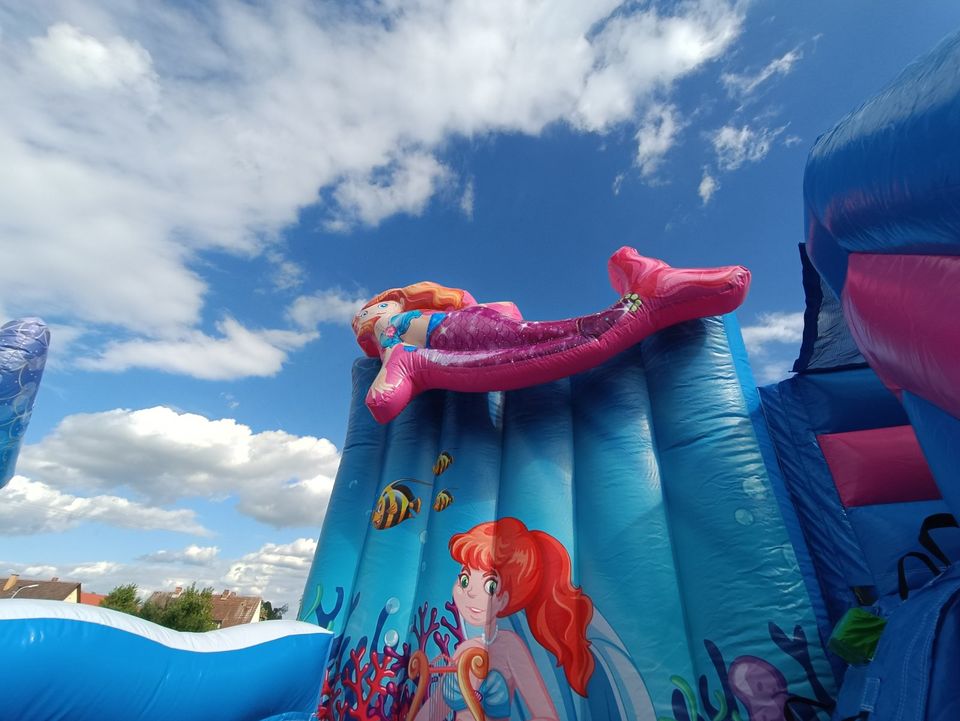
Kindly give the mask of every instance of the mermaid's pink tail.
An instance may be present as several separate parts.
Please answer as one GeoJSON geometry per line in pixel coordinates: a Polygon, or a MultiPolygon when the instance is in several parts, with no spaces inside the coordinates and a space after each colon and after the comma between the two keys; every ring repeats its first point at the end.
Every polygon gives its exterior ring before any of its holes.
{"type": "Polygon", "coordinates": [[[417,393],[432,388],[469,392],[508,390],[547,382],[592,368],[657,331],[683,321],[731,312],[743,302],[749,286],[750,272],[741,266],[706,269],[678,269],[658,260],[645,258],[630,248],[622,248],[610,258],[609,269],[612,285],[624,297],[609,310],[569,321],[525,322],[502,318],[502,326],[489,328],[491,322],[498,325],[491,309],[476,308],[453,313],[437,330],[447,329],[446,337],[432,348],[409,350],[399,347],[392,351],[384,369],[384,384],[369,390],[366,403],[377,420],[384,423],[393,419],[417,393]]]}

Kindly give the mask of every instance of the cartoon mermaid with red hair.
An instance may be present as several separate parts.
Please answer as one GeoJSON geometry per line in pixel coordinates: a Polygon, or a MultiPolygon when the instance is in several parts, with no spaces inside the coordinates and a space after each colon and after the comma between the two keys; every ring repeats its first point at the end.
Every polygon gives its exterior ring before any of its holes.
{"type": "Polygon", "coordinates": [[[413,721],[432,721],[453,712],[455,721],[495,721],[509,718],[519,696],[530,721],[558,721],[560,717],[524,638],[514,631],[499,627],[498,622],[523,611],[533,639],[553,655],[570,689],[585,698],[596,665],[587,631],[595,612],[591,599],[580,588],[573,585],[571,559],[563,544],[546,532],[531,529],[514,517],[479,524],[467,532],[454,535],[449,544],[451,556],[461,566],[453,588],[453,599],[460,616],[469,626],[481,629],[480,635],[459,643],[451,659],[442,659],[439,666],[429,667],[421,651],[416,653],[411,664],[411,678],[421,681],[414,707],[407,718],[413,721]],[[438,671],[440,679],[427,699],[423,679],[438,671]]]}
{"type": "Polygon", "coordinates": [[[367,355],[381,358],[383,365],[368,392],[366,402],[378,422],[392,421],[415,395],[432,387],[471,392],[503,391],[547,382],[592,368],[662,328],[690,319],[731,312],[743,302],[749,285],[749,272],[741,266],[700,269],[673,268],[662,261],[641,256],[634,249],[624,247],[611,256],[608,266],[611,282],[621,298],[613,307],[599,313],[565,320],[537,322],[525,321],[514,303],[479,304],[466,290],[452,289],[427,281],[385,291],[372,298],[352,319],[357,340],[367,355]]]}

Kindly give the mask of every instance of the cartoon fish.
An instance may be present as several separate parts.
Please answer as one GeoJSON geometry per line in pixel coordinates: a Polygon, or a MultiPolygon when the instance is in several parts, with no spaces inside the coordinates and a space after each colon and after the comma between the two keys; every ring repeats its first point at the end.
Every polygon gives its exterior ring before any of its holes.
{"type": "Polygon", "coordinates": [[[445,510],[448,507],[454,502],[454,498],[448,489],[442,489],[437,495],[433,505],[433,509],[438,512],[445,510]]]}
{"type": "Polygon", "coordinates": [[[445,472],[453,462],[454,459],[450,453],[446,451],[442,451],[439,456],[432,469],[434,476],[438,476],[445,472]]]}
{"type": "Polygon", "coordinates": [[[379,498],[375,509],[372,515],[372,524],[375,529],[382,530],[391,528],[410,518],[421,510],[421,499],[415,496],[408,486],[398,481],[393,481],[384,488],[379,498]]]}

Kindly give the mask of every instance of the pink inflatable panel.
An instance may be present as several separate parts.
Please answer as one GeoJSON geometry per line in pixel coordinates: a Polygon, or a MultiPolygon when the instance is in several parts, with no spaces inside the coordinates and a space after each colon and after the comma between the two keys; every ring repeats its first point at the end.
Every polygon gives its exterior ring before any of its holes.
{"type": "Polygon", "coordinates": [[[847,279],[843,292],[843,309],[850,328],[862,353],[887,386],[895,391],[908,390],[960,418],[960,305],[957,300],[960,289],[960,256],[853,254],[849,256],[847,279]]]}
{"type": "Polygon", "coordinates": [[[940,499],[941,495],[921,450],[912,427],[906,425],[860,431],[818,435],[818,441],[832,475],[843,505],[848,508],[870,505],[932,500],[940,499]]]}

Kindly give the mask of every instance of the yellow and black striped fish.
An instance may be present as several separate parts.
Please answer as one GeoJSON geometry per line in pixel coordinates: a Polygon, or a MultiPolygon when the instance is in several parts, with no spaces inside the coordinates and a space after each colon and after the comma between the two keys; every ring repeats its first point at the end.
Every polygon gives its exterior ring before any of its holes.
{"type": "Polygon", "coordinates": [[[438,512],[445,510],[448,507],[454,502],[454,498],[448,489],[442,489],[437,495],[433,505],[433,509],[438,512]]]}
{"type": "Polygon", "coordinates": [[[396,481],[387,485],[382,492],[372,515],[372,524],[375,529],[382,530],[391,528],[412,517],[414,513],[419,513],[421,506],[421,499],[415,496],[408,486],[396,481]]]}
{"type": "Polygon", "coordinates": [[[439,455],[438,458],[433,467],[433,472],[434,476],[438,476],[445,472],[453,462],[454,459],[450,453],[446,451],[442,451],[439,455]]]}

